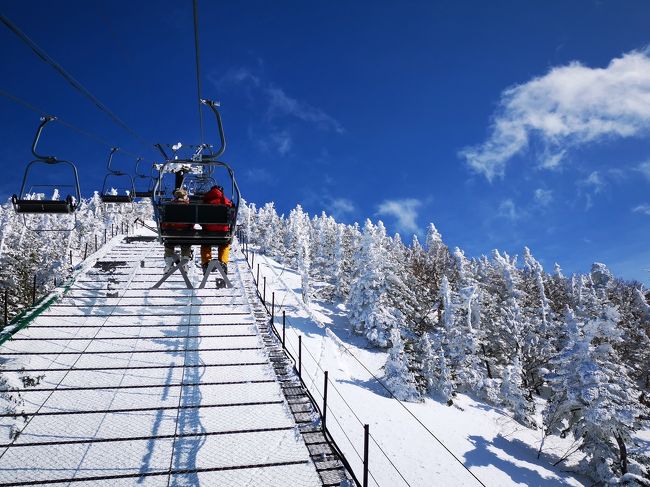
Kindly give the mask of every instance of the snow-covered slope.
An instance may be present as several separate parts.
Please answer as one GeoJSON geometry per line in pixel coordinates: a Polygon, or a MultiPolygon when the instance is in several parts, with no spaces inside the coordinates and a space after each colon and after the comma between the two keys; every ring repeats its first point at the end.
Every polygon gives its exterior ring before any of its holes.
{"type": "Polygon", "coordinates": [[[260,263],[260,281],[266,276],[267,300],[275,292],[276,326],[281,329],[281,312],[286,312],[286,337],[288,350],[297,357],[298,335],[302,336],[302,361],[303,377],[315,397],[321,397],[323,392],[323,371],[329,371],[328,427],[357,472],[362,470],[361,459],[363,452],[363,424],[369,424],[371,437],[369,457],[370,485],[386,486],[479,485],[500,486],[519,485],[590,485],[588,479],[577,477],[551,464],[572,448],[570,440],[547,439],[543,453],[537,458],[542,432],[524,427],[510,417],[509,413],[461,394],[454,399],[454,405],[450,407],[443,401],[427,398],[421,403],[401,403],[391,398],[371,374],[381,378],[387,353],[367,347],[367,340],[352,334],[344,306],[340,304],[328,306],[314,301],[306,306],[301,297],[301,276],[266,256],[255,255],[255,266],[260,263]]]}

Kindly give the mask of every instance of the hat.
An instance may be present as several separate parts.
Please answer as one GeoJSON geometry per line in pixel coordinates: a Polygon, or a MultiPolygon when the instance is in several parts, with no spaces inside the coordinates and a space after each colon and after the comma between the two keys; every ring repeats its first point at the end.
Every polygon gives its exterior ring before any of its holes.
{"type": "Polygon", "coordinates": [[[174,196],[178,198],[186,198],[188,195],[187,190],[186,190],[183,188],[179,188],[174,191],[174,196]]]}

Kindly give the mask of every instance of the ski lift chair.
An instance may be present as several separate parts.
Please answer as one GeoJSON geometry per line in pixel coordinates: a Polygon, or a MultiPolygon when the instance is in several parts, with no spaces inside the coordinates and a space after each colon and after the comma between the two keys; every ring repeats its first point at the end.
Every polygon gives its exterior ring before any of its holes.
{"type": "MultiPolygon", "coordinates": [[[[30,162],[26,167],[19,194],[12,195],[12,203],[15,212],[21,214],[73,214],[77,208],[81,198],[78,173],[76,167],[72,162],[65,160],[60,160],[53,156],[45,156],[39,155],[36,151],[37,145],[45,125],[51,121],[56,120],[56,117],[50,116],[45,116],[40,119],[41,122],[37,130],[32,146],[32,152],[36,159],[30,162]],[[73,183],[61,186],[71,188],[74,194],[69,194],[63,199],[43,199],[27,198],[28,194],[25,190],[28,183],[29,176],[35,166],[40,164],[51,165],[62,164],[70,167],[73,183]]],[[[51,229],[54,231],[71,231],[70,227],[63,229],[51,229]]],[[[49,185],[38,185],[35,187],[53,187],[49,185]]],[[[34,186],[30,186],[30,193],[34,186]]],[[[27,221],[25,218],[25,223],[27,226],[27,221]]]]}
{"type": "Polygon", "coordinates": [[[125,172],[113,169],[111,165],[114,153],[120,149],[115,147],[110,150],[107,166],[108,172],[105,176],[100,197],[100,198],[103,203],[117,204],[123,204],[128,203],[132,204],[135,197],[135,191],[133,178],[125,172]],[[126,183],[124,194],[114,194],[111,192],[112,184],[116,181],[125,182],[117,186],[124,186],[126,183]]]}
{"type": "MultiPolygon", "coordinates": [[[[149,175],[139,172],[139,166],[143,158],[137,158],[135,169],[135,179],[143,181],[147,181],[147,190],[140,191],[136,188],[134,192],[136,198],[151,198],[153,195],[153,191],[152,186],[154,181],[153,172],[153,165],[149,175]]],[[[134,186],[136,186],[135,181],[134,182],[134,186]]]]}
{"type": "MultiPolygon", "coordinates": [[[[240,199],[240,192],[232,168],[225,162],[216,160],[225,151],[225,138],[220,115],[216,108],[217,103],[205,100],[200,100],[211,108],[217,119],[221,144],[220,150],[215,153],[203,154],[200,148],[191,159],[182,159],[168,160],[161,169],[154,190],[154,213],[158,228],[159,240],[166,245],[205,245],[216,246],[230,244],[235,233],[237,217],[240,199]],[[201,175],[206,175],[214,181],[212,177],[214,169],[224,168],[230,180],[230,200],[233,206],[209,204],[194,200],[187,203],[176,203],[163,198],[159,190],[162,184],[163,176],[173,164],[183,163],[193,167],[201,167],[201,175]],[[202,228],[207,225],[217,225],[226,226],[228,230],[221,232],[206,231],[202,228]],[[178,229],[178,226],[185,226],[185,229],[178,229]]],[[[169,275],[165,275],[154,287],[159,286],[169,275]]],[[[205,285],[207,273],[202,282],[201,287],[205,285]]]]}

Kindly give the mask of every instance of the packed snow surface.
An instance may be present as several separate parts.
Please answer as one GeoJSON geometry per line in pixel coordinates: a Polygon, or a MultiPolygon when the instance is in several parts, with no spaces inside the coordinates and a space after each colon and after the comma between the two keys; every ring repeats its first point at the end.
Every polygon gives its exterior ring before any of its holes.
{"type": "MultiPolygon", "coordinates": [[[[45,483],[56,480],[91,485],[285,485],[318,486],[322,484],[279,385],[258,330],[252,308],[243,291],[241,273],[250,271],[237,251],[229,269],[234,289],[186,289],[178,272],[156,290],[149,289],[162,276],[162,247],[156,242],[123,243],[121,237],[81,267],[68,291],[23,329],[2,345],[3,376],[20,391],[21,402],[12,410],[22,416],[0,416],[0,484],[45,483]]],[[[200,281],[200,272],[191,270],[193,280],[200,281]]]]}

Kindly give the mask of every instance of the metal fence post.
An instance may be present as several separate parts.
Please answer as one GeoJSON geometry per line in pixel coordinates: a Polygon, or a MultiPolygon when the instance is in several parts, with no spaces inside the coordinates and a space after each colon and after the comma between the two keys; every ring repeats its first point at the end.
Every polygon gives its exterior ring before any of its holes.
{"type": "Polygon", "coordinates": [[[112,222],[111,227],[111,238],[115,237],[114,236],[114,225],[112,222]]]}
{"type": "Polygon", "coordinates": [[[263,279],[263,302],[265,306],[266,304],[266,298],[265,300],[266,292],[266,276],[264,276],[263,279]]]}
{"type": "Polygon", "coordinates": [[[4,298],[4,325],[6,326],[8,323],[8,288],[5,289],[4,298]]]}
{"type": "Polygon", "coordinates": [[[322,423],[322,428],[324,432],[327,431],[326,424],[327,402],[328,380],[328,371],[324,371],[324,389],[323,400],[322,423]]]}
{"type": "Polygon", "coordinates": [[[251,259],[251,269],[254,266],[255,254],[254,250],[251,254],[252,258],[251,259]]]}
{"type": "Polygon", "coordinates": [[[70,250],[69,259],[70,260],[70,264],[71,266],[73,265],[72,250],[70,250]]]}
{"type": "Polygon", "coordinates": [[[95,244],[95,252],[97,251],[98,247],[98,241],[96,233],[94,236],[95,244]]]}
{"type": "Polygon", "coordinates": [[[302,365],[301,367],[302,346],[302,338],[300,334],[298,337],[298,374],[299,378],[303,378],[301,376],[302,365]]]}
{"type": "Polygon", "coordinates": [[[275,299],[275,294],[276,293],[272,292],[272,297],[271,316],[271,321],[273,327],[274,325],[274,317],[275,299]]]}
{"type": "Polygon", "coordinates": [[[365,423],[364,428],[364,448],[363,471],[363,487],[368,487],[368,464],[369,442],[369,425],[365,423]]]}
{"type": "Polygon", "coordinates": [[[257,266],[257,271],[256,284],[259,290],[259,279],[260,267],[259,262],[257,266]]]}
{"type": "Polygon", "coordinates": [[[85,242],[84,256],[84,260],[86,260],[87,256],[88,248],[88,242],[85,242]]]}
{"type": "Polygon", "coordinates": [[[287,311],[283,310],[282,333],[282,343],[283,349],[286,349],[285,343],[286,325],[286,312],[287,311]]]}
{"type": "Polygon", "coordinates": [[[32,302],[32,306],[34,306],[36,301],[36,275],[34,275],[33,279],[33,283],[32,302]]]}
{"type": "Polygon", "coordinates": [[[104,228],[104,244],[108,243],[107,242],[107,230],[108,229],[104,228]]]}

